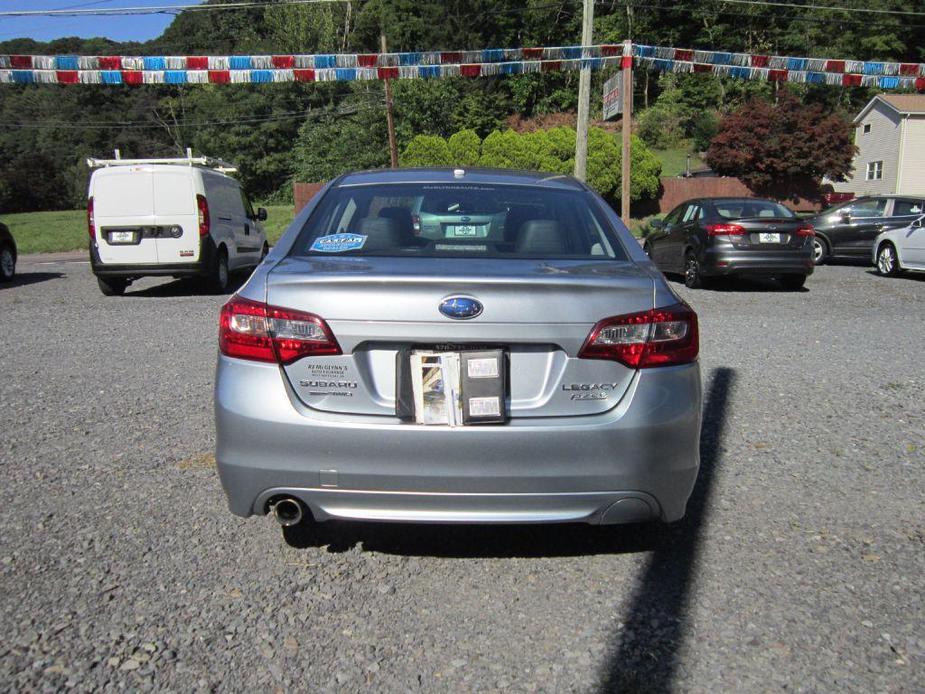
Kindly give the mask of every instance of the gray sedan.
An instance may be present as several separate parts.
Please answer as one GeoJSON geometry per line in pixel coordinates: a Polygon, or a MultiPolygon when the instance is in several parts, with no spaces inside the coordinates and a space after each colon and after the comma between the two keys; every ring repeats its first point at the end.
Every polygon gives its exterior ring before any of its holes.
{"type": "Polygon", "coordinates": [[[243,288],[222,307],[215,397],[218,469],[234,515],[273,514],[283,526],[333,519],[459,523],[580,522],[606,524],[681,519],[698,472],[701,399],[697,315],[676,296],[608,205],[585,185],[569,177],[486,170],[406,170],[349,174],[329,183],[299,215],[243,288]]]}

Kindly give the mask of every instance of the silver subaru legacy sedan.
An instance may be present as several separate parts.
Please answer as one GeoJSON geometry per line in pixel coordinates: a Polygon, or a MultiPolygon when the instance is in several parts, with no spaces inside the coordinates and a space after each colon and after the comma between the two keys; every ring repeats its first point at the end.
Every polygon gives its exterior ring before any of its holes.
{"type": "Polygon", "coordinates": [[[222,307],[215,395],[218,470],[233,513],[242,516],[272,513],[283,526],[334,519],[453,523],[523,523],[578,522],[609,524],[682,518],[698,472],[701,393],[697,315],[676,296],[610,207],[591,189],[571,177],[495,170],[406,169],[348,174],[328,184],[297,217],[251,279],[222,307]]]}

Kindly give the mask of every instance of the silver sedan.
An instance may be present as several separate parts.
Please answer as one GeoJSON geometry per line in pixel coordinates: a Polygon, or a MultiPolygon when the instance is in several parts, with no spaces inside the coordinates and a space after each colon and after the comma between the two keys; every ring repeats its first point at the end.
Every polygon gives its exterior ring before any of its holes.
{"type": "Polygon", "coordinates": [[[701,397],[697,315],[676,296],[610,207],[588,187],[570,177],[489,170],[406,170],[349,174],[328,184],[299,215],[243,288],[222,307],[215,398],[218,468],[232,513],[242,516],[273,513],[283,526],[333,519],[457,523],[522,523],[577,522],[608,524],[682,518],[698,472],[701,397]]]}

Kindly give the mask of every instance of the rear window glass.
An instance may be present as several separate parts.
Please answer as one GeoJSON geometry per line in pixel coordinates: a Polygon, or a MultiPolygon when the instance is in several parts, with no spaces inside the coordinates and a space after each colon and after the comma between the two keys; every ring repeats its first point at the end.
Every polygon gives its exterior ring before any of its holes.
{"type": "Polygon", "coordinates": [[[330,190],[306,222],[292,250],[291,255],[356,255],[444,257],[626,259],[625,253],[611,228],[586,193],[525,186],[444,183],[424,184],[416,183],[340,187],[330,190]]]}
{"type": "Polygon", "coordinates": [[[925,206],[921,200],[900,200],[898,199],[894,201],[893,216],[903,216],[921,214],[925,208],[925,206]]]}
{"type": "Polygon", "coordinates": [[[717,214],[725,219],[778,218],[794,218],[795,214],[786,207],[773,201],[755,200],[729,200],[727,201],[716,201],[715,206],[717,214]]]}

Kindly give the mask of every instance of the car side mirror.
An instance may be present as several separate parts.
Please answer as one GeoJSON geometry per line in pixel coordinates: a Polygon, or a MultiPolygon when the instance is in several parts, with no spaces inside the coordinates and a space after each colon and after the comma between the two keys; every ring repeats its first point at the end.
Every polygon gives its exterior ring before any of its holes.
{"type": "Polygon", "coordinates": [[[649,223],[649,225],[653,230],[658,231],[663,229],[666,225],[665,221],[661,219],[652,219],[649,223]]]}
{"type": "Polygon", "coordinates": [[[851,217],[850,213],[846,212],[842,212],[840,215],[841,222],[844,223],[850,223],[851,219],[851,217]]]}
{"type": "Polygon", "coordinates": [[[914,221],[913,221],[911,226],[915,228],[922,228],[923,224],[923,223],[922,219],[918,219],[914,221]]]}
{"type": "Polygon", "coordinates": [[[266,221],[268,218],[268,213],[266,209],[260,206],[257,211],[257,217],[256,217],[258,221],[266,221]]]}

